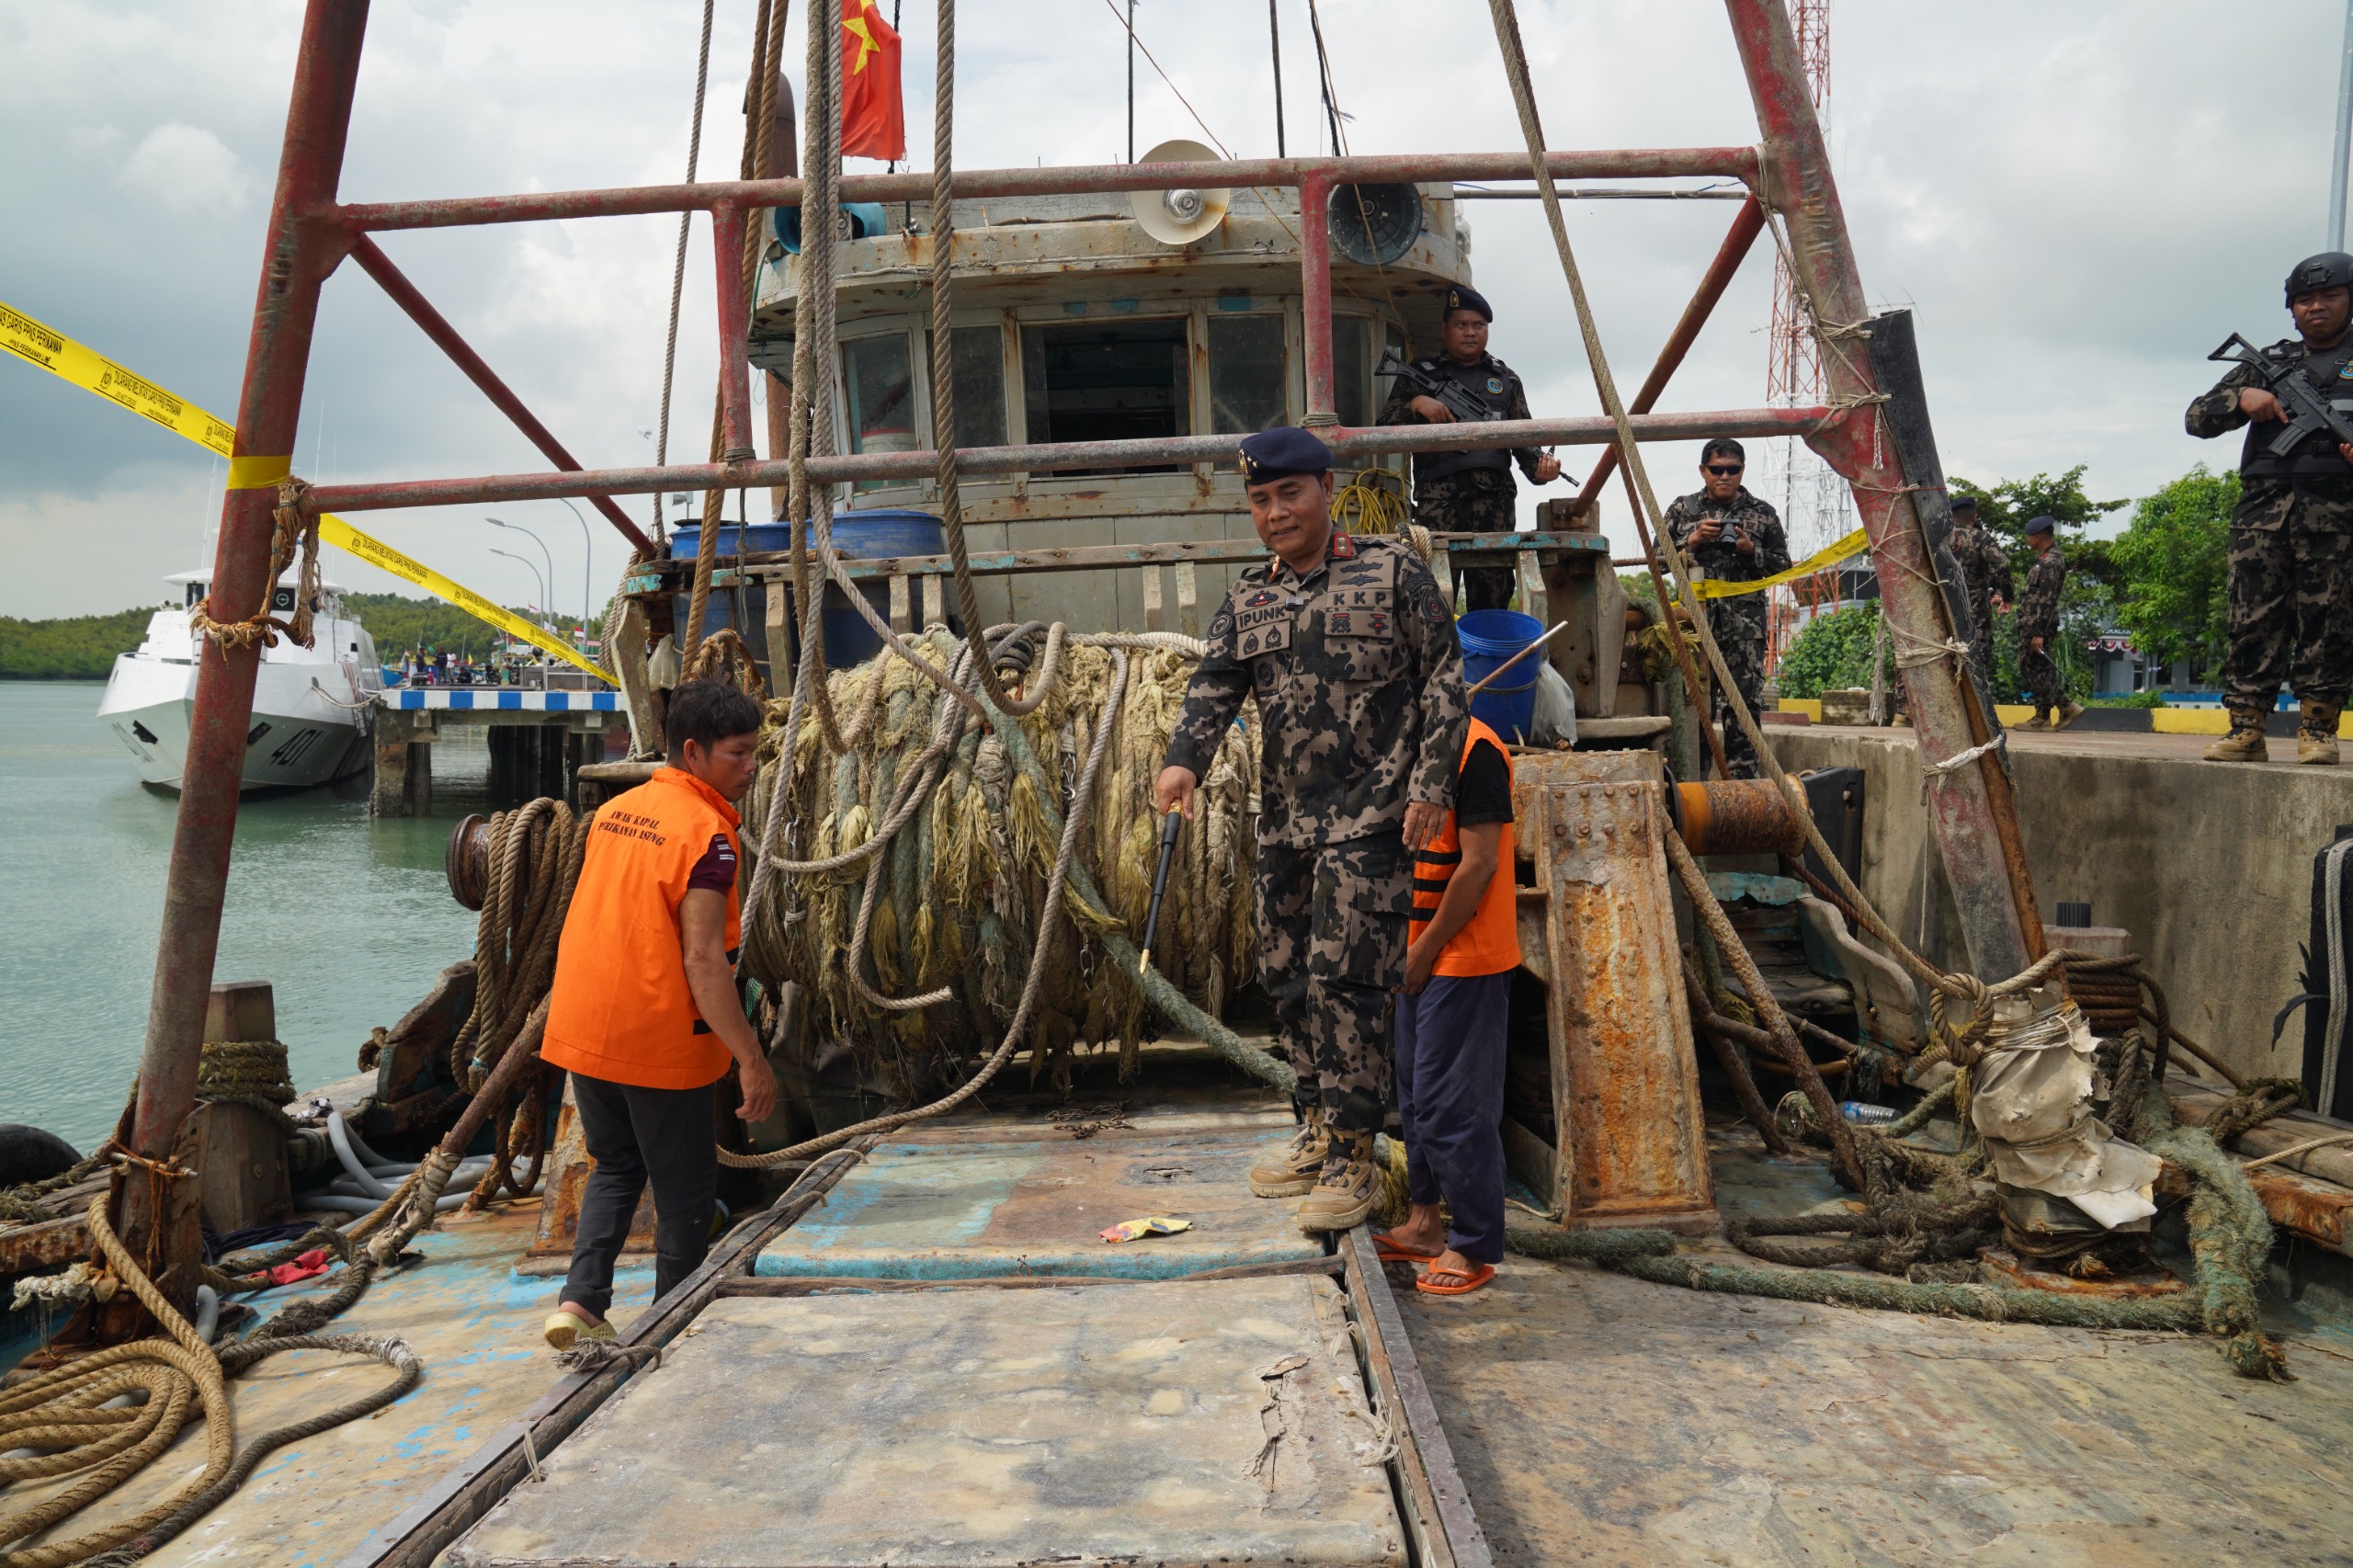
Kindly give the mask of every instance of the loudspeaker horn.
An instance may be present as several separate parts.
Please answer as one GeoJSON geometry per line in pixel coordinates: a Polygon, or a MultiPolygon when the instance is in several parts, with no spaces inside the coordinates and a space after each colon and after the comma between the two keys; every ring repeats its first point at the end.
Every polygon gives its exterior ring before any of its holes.
{"type": "MultiPolygon", "coordinates": [[[[1181,247],[1204,237],[1220,226],[1232,202],[1229,188],[1186,188],[1137,190],[1131,193],[1131,209],[1137,221],[1149,235],[1165,244],[1181,247]]],[[[1150,149],[1139,162],[1145,164],[1217,161],[1219,155],[1211,149],[1190,140],[1178,139],[1165,142],[1150,149]]]]}

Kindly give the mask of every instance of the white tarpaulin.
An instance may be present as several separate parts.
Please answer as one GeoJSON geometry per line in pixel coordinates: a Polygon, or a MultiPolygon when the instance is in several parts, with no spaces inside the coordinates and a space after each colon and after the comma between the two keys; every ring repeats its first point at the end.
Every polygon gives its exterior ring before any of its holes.
{"type": "Polygon", "coordinates": [[[1986,1142],[1994,1175],[2000,1182],[2067,1199],[2103,1226],[2140,1228],[2156,1211],[2152,1190],[2162,1165],[2158,1157],[2116,1136],[2089,1109],[2095,1074],[2096,1040],[2081,1012],[2069,1003],[2057,1013],[1996,1039],[1999,1048],[1986,1050],[1973,1071],[1971,1119],[1986,1142]]]}

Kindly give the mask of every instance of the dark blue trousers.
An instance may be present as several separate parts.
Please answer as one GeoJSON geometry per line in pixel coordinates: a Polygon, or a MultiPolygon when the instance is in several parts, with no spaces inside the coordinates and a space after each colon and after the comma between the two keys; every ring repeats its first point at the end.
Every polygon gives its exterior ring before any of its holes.
{"type": "Polygon", "coordinates": [[[1474,1262],[1499,1264],[1505,1253],[1505,1166],[1500,1125],[1503,1110],[1510,971],[1478,977],[1434,976],[1417,995],[1398,994],[1393,1028],[1397,1090],[1408,1159],[1408,1196],[1416,1205],[1444,1201],[1449,1210],[1449,1245],[1474,1262]]]}

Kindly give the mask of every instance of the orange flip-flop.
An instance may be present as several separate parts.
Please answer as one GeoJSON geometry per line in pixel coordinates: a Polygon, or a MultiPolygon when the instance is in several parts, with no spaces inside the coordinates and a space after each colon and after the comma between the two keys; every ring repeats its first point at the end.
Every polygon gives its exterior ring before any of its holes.
{"type": "Polygon", "coordinates": [[[1478,1263],[1469,1271],[1448,1267],[1432,1267],[1416,1281],[1416,1289],[1422,1292],[1438,1296],[1461,1296],[1476,1291],[1495,1279],[1497,1271],[1494,1266],[1478,1263]]]}
{"type": "Polygon", "coordinates": [[[1390,1233],[1373,1233],[1372,1240],[1376,1247],[1378,1262],[1429,1263],[1441,1254],[1435,1252],[1418,1252],[1408,1249],[1396,1243],[1390,1233]]]}

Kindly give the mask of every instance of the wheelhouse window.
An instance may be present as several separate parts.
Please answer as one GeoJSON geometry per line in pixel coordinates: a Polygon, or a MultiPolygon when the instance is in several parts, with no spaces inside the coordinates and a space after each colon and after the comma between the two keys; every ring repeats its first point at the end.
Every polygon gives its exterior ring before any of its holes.
{"type": "Polygon", "coordinates": [[[1288,422],[1283,317],[1279,313],[1212,314],[1207,320],[1211,431],[1214,434],[1251,434],[1288,422]]]}
{"type": "MultiPolygon", "coordinates": [[[[1007,440],[1002,329],[992,324],[953,328],[950,349],[957,445],[963,449],[1006,445],[1007,440]]],[[[926,354],[934,352],[934,335],[926,333],[926,354]]]]}
{"type": "MultiPolygon", "coordinates": [[[[1021,334],[1027,437],[1032,442],[1076,442],[1181,436],[1191,432],[1191,405],[1188,360],[1188,323],[1178,319],[1024,326],[1021,334]]],[[[1125,470],[1097,470],[1086,472],[1168,472],[1176,465],[1152,465],[1125,470]]]]}
{"type": "MultiPolygon", "coordinates": [[[[843,348],[850,450],[858,453],[887,453],[917,450],[916,408],[906,333],[896,332],[851,340],[843,348]]],[[[866,491],[905,480],[861,480],[857,488],[866,491]]]]}

